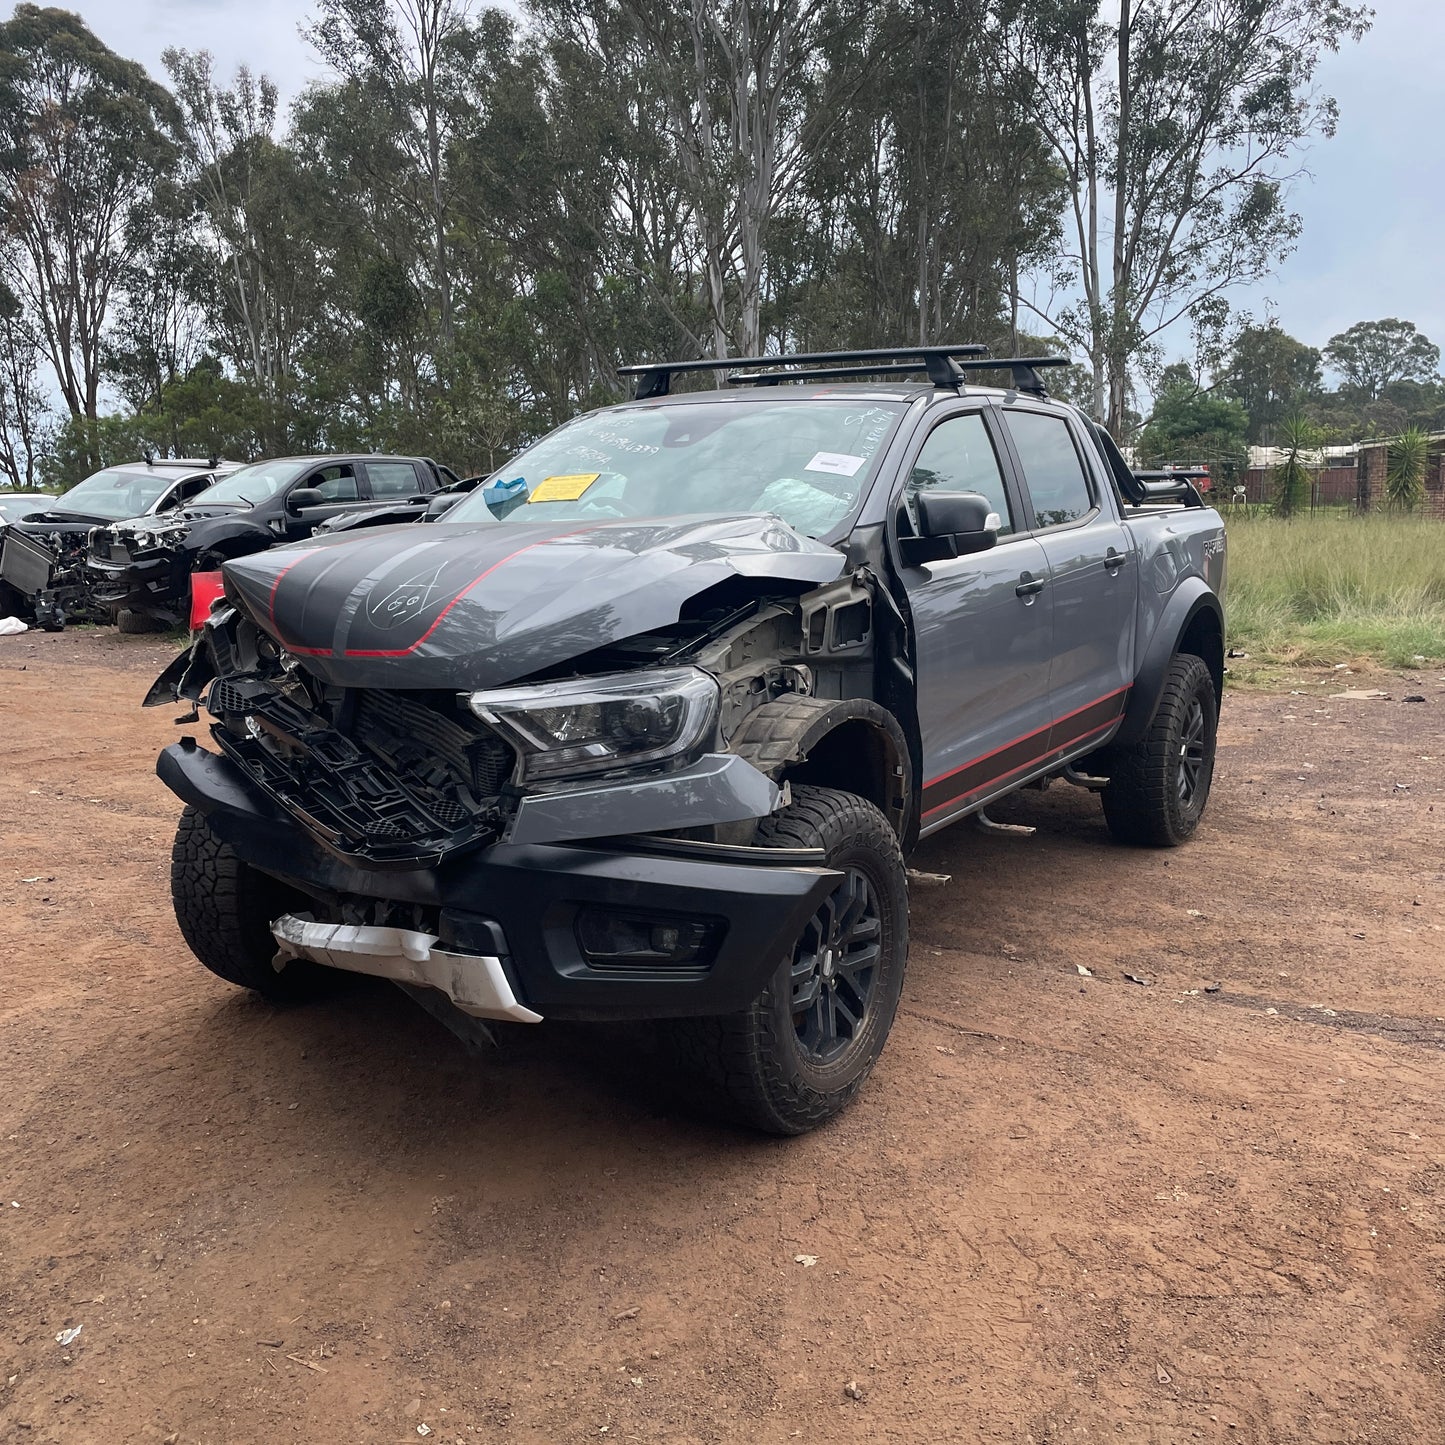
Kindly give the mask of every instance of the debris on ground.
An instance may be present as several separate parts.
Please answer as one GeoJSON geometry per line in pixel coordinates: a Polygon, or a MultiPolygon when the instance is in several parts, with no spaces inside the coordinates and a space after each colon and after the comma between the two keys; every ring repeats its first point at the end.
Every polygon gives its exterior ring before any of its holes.
{"type": "Polygon", "coordinates": [[[1424,695],[1418,694],[1412,694],[1406,696],[1401,700],[1405,703],[1425,703],[1426,699],[1424,695]]]}
{"type": "Polygon", "coordinates": [[[1078,975],[1085,977],[1094,977],[1092,971],[1082,964],[1076,964],[1076,968],[1078,975]]]}
{"type": "Polygon", "coordinates": [[[0,618],[0,637],[15,635],[19,635],[29,630],[28,625],[17,617],[11,616],[0,618]]]}
{"type": "Polygon", "coordinates": [[[1161,1384],[1168,1384],[1172,1383],[1172,1377],[1161,1363],[1156,1363],[1156,1379],[1161,1384]]]}
{"type": "Polygon", "coordinates": [[[813,1255],[803,1254],[794,1255],[794,1262],[799,1264],[806,1268],[814,1267],[818,1261],[818,1257],[813,1255]]]}
{"type": "Polygon", "coordinates": [[[70,1345],[80,1336],[83,1326],[78,1325],[72,1328],[65,1329],[57,1333],[55,1337],[56,1343],[64,1347],[70,1345]]]}
{"type": "Polygon", "coordinates": [[[1222,986],[1218,981],[1210,984],[1205,985],[1203,991],[1207,994],[1215,994],[1221,992],[1222,986]]]}
{"type": "Polygon", "coordinates": [[[1328,695],[1331,700],[1390,700],[1391,695],[1380,689],[1347,689],[1347,690],[1328,695]]]}
{"type": "Polygon", "coordinates": [[[1151,986],[1150,980],[1144,977],[1131,973],[1126,972],[1123,976],[1128,981],[1146,987],[1151,986]]]}
{"type": "Polygon", "coordinates": [[[851,1380],[844,1386],[843,1393],[848,1397],[856,1401],[863,1401],[864,1397],[864,1393],[856,1380],[851,1380]]]}

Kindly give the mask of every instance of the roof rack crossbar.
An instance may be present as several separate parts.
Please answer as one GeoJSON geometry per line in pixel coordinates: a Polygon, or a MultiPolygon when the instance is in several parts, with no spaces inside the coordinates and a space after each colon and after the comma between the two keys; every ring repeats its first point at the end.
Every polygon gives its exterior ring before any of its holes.
{"type": "Polygon", "coordinates": [[[820,380],[873,375],[904,375],[925,370],[936,389],[953,390],[963,383],[965,371],[1009,370],[1015,390],[1043,397],[1047,394],[1038,369],[1070,365],[1066,356],[992,357],[984,345],[968,344],[906,346],[849,351],[781,354],[761,357],[701,359],[671,362],[635,364],[619,368],[619,375],[638,377],[636,399],[643,400],[670,394],[672,373],[729,370],[729,385],[776,385],[787,380],[820,380]],[[748,375],[748,368],[773,368],[748,375]]]}
{"type": "Polygon", "coordinates": [[[929,371],[928,361],[920,360],[915,362],[885,363],[869,365],[809,368],[805,370],[784,370],[733,374],[726,377],[727,384],[741,386],[768,386],[795,380],[828,380],[869,376],[910,375],[929,371]]]}
{"type": "Polygon", "coordinates": [[[639,377],[636,397],[640,400],[669,394],[672,373],[787,366],[820,366],[877,361],[915,360],[926,370],[935,385],[952,388],[962,379],[955,358],[985,356],[989,348],[980,344],[943,344],[893,347],[831,352],[785,353],[768,356],[707,358],[683,361],[635,364],[619,368],[619,375],[639,377]]]}

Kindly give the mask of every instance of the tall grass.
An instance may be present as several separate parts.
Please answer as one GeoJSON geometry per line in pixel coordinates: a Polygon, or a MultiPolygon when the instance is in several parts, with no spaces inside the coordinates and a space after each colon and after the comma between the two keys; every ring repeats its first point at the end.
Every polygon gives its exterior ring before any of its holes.
{"type": "Polygon", "coordinates": [[[1445,660],[1445,522],[1398,516],[1362,516],[1346,514],[1295,517],[1236,518],[1228,521],[1229,567],[1226,603],[1231,646],[1249,651],[1256,663],[1329,665],[1363,658],[1405,669],[1445,660]]]}

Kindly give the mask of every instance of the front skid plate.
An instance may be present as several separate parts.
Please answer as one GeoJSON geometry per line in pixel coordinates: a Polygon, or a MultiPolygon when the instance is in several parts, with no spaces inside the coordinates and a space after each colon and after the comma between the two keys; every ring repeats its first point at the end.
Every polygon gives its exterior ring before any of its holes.
{"type": "Polygon", "coordinates": [[[475,1017],[529,1023],[540,1023],[542,1016],[517,1002],[498,957],[441,950],[437,936],[418,931],[391,927],[323,923],[285,913],[272,922],[271,931],[278,945],[277,965],[282,968],[294,958],[441,991],[459,1009],[475,1017]]]}

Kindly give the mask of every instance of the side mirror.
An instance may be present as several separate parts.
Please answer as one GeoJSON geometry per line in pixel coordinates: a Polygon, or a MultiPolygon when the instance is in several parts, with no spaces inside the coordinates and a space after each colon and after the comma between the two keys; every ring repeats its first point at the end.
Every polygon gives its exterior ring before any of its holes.
{"type": "Polygon", "coordinates": [[[1001,520],[988,499],[976,493],[924,490],[917,494],[919,536],[898,539],[905,561],[915,564],[944,560],[989,550],[997,544],[1001,520]]]}
{"type": "Polygon", "coordinates": [[[464,493],[441,493],[432,496],[427,503],[423,516],[423,520],[430,521],[438,518],[462,500],[464,493]]]}
{"type": "Polygon", "coordinates": [[[325,495],[317,488],[302,487],[294,489],[287,497],[287,509],[292,512],[299,512],[306,508],[324,505],[326,501],[325,495]]]}

